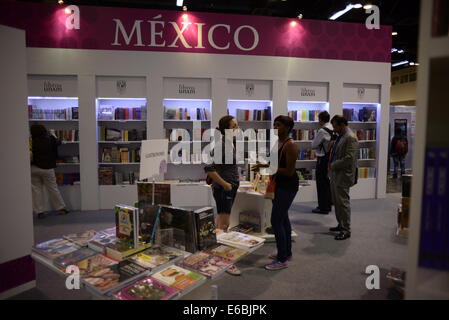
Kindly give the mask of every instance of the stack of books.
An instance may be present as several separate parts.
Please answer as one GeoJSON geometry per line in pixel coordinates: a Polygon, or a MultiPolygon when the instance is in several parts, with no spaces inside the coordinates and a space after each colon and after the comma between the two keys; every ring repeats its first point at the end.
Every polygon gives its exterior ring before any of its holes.
{"type": "Polygon", "coordinates": [[[292,118],[295,122],[313,122],[318,121],[318,116],[321,111],[322,113],[322,110],[298,110],[294,111],[290,111],[288,112],[288,116],[292,118]]]}

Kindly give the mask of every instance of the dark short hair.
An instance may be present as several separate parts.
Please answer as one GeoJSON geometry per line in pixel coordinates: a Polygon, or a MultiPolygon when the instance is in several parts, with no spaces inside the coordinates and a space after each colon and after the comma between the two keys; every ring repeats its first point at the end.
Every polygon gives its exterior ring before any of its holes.
{"type": "Polygon", "coordinates": [[[44,136],[47,134],[47,130],[45,127],[45,126],[39,124],[35,124],[31,126],[30,131],[30,132],[33,138],[34,137],[44,136]]]}
{"type": "Polygon", "coordinates": [[[289,128],[289,132],[290,131],[292,130],[294,126],[294,122],[292,118],[288,116],[282,115],[275,117],[274,123],[276,121],[281,123],[289,128]]]}
{"type": "Polygon", "coordinates": [[[336,115],[332,118],[331,123],[332,125],[336,124],[339,125],[343,125],[348,126],[348,121],[344,116],[340,115],[336,115]]]}
{"type": "Polygon", "coordinates": [[[228,129],[230,129],[230,124],[234,117],[230,115],[225,115],[227,116],[223,116],[219,121],[218,127],[217,129],[223,134],[225,134],[225,130],[228,129]]]}
{"type": "Polygon", "coordinates": [[[330,115],[327,111],[324,111],[320,112],[318,116],[319,120],[324,121],[322,122],[328,123],[330,120],[330,115]]]}

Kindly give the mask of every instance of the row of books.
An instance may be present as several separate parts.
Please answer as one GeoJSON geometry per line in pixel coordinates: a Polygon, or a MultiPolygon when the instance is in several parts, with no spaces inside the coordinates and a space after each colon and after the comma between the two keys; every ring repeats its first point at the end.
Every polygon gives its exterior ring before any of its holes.
{"type": "Polygon", "coordinates": [[[449,228],[449,219],[447,205],[447,200],[449,197],[449,175],[448,171],[449,165],[449,148],[427,148],[426,151],[422,202],[419,259],[419,264],[421,267],[439,270],[449,270],[449,244],[448,240],[449,228]]]}
{"type": "Polygon", "coordinates": [[[358,140],[376,140],[376,129],[358,129],[360,130],[356,130],[355,132],[357,136],[358,140]]]}
{"type": "Polygon", "coordinates": [[[80,173],[55,173],[56,179],[56,183],[59,185],[72,185],[80,181],[80,173]]]}
{"type": "Polygon", "coordinates": [[[33,105],[28,105],[28,113],[29,119],[38,120],[76,120],[79,118],[78,111],[78,107],[69,107],[61,109],[47,109],[39,108],[33,105]]]}
{"type": "Polygon", "coordinates": [[[298,160],[316,160],[316,154],[315,150],[309,149],[300,149],[298,153],[298,160]]]}
{"type": "Polygon", "coordinates": [[[365,122],[373,122],[377,121],[377,108],[375,107],[363,107],[359,109],[359,110],[351,108],[343,108],[343,115],[348,121],[365,122]]]}
{"type": "Polygon", "coordinates": [[[292,118],[295,122],[312,122],[319,121],[319,114],[324,110],[297,110],[293,111],[288,111],[288,116],[292,118]]]}
{"type": "Polygon", "coordinates": [[[61,141],[66,142],[72,142],[79,141],[79,130],[58,130],[50,129],[49,132],[55,136],[61,141]]]}
{"type": "Polygon", "coordinates": [[[201,141],[204,133],[207,129],[203,128],[201,129],[166,129],[166,138],[170,140],[171,141],[201,141]]]}
{"type": "Polygon", "coordinates": [[[102,148],[101,155],[101,162],[106,163],[133,163],[140,162],[140,148],[132,149],[125,147],[119,147],[121,148],[115,147],[106,147],[102,148]]]}
{"type": "Polygon", "coordinates": [[[100,126],[99,125],[98,131],[99,129],[98,136],[101,141],[139,141],[146,140],[146,130],[140,130],[134,129],[128,130],[124,129],[122,130],[100,126]]]}
{"type": "Polygon", "coordinates": [[[376,168],[370,167],[368,168],[358,168],[358,179],[365,179],[372,178],[376,178],[376,168]]]}
{"type": "Polygon", "coordinates": [[[178,108],[168,107],[164,106],[164,119],[167,120],[211,120],[211,116],[210,112],[208,108],[178,108]]]}
{"type": "Polygon", "coordinates": [[[373,148],[360,148],[359,151],[358,159],[374,159],[376,158],[375,149],[373,148]]]}
{"type": "Polygon", "coordinates": [[[100,166],[99,171],[99,185],[132,185],[139,181],[139,171],[129,171],[123,172],[119,171],[115,171],[113,167],[100,166]]]}
{"type": "Polygon", "coordinates": [[[146,106],[134,107],[120,107],[103,105],[98,108],[98,112],[97,119],[100,120],[147,120],[147,110],[146,106]]]}
{"type": "Polygon", "coordinates": [[[272,119],[272,115],[271,108],[272,107],[268,106],[266,108],[261,110],[247,109],[236,109],[236,119],[239,121],[271,121],[272,119]]]}
{"type": "Polygon", "coordinates": [[[56,162],[57,163],[64,163],[77,164],[81,161],[79,161],[79,156],[77,155],[73,155],[71,156],[65,156],[57,159],[56,162]]]}
{"type": "Polygon", "coordinates": [[[292,132],[292,136],[294,140],[301,141],[309,141],[314,140],[315,137],[318,131],[319,130],[310,130],[294,129],[292,132]]]}

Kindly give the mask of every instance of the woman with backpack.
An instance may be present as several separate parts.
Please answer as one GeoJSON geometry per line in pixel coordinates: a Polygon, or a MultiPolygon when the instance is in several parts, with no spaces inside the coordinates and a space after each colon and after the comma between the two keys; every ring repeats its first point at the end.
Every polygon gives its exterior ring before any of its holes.
{"type": "Polygon", "coordinates": [[[398,178],[398,167],[400,167],[401,172],[401,176],[405,174],[405,159],[408,152],[408,141],[406,135],[404,136],[402,131],[400,128],[396,128],[394,137],[392,139],[390,147],[390,154],[393,159],[394,169],[393,176],[394,180],[398,178]]]}

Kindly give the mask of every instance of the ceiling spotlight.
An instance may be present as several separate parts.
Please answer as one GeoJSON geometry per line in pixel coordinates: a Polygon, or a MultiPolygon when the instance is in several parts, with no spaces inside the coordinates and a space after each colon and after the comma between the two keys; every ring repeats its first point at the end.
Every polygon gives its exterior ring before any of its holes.
{"type": "Polygon", "coordinates": [[[356,9],[362,8],[363,6],[363,5],[359,3],[357,4],[348,4],[345,9],[339,11],[335,13],[330,17],[328,18],[331,20],[335,20],[337,19],[351,10],[355,8],[356,9]]]}
{"type": "Polygon", "coordinates": [[[352,8],[359,9],[363,7],[363,5],[359,3],[352,6],[354,7],[352,8]]]}
{"type": "Polygon", "coordinates": [[[187,11],[188,10],[187,6],[183,6],[182,9],[183,11],[187,11]]]}
{"type": "Polygon", "coordinates": [[[392,64],[392,67],[395,67],[407,64],[409,64],[409,61],[405,60],[406,61],[402,61],[397,63],[392,64]]]}
{"type": "Polygon", "coordinates": [[[62,0],[58,0],[58,4],[62,5],[63,3],[64,5],[64,1],[62,0]]]}
{"type": "Polygon", "coordinates": [[[362,7],[366,10],[372,9],[371,8],[374,6],[372,4],[367,4],[362,7]]]}
{"type": "Polygon", "coordinates": [[[303,13],[302,15],[301,13],[297,16],[300,21],[303,17],[303,13]]]}
{"type": "Polygon", "coordinates": [[[392,32],[392,36],[397,36],[398,34],[398,32],[392,32]]]}
{"type": "Polygon", "coordinates": [[[392,48],[391,50],[391,54],[392,53],[398,52],[398,49],[394,48],[392,48]]]}
{"type": "Polygon", "coordinates": [[[411,63],[408,65],[413,66],[416,64],[414,62],[409,62],[411,63]]]}
{"type": "Polygon", "coordinates": [[[183,6],[183,0],[177,0],[176,3],[177,6],[179,7],[183,6]]]}
{"type": "Polygon", "coordinates": [[[401,50],[396,51],[400,54],[403,54],[405,51],[401,49],[401,50]]]}

